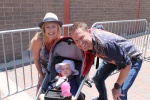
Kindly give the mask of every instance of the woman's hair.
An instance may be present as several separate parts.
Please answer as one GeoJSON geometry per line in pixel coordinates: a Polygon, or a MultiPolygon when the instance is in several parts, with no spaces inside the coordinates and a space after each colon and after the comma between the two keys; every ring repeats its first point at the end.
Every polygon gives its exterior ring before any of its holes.
{"type": "Polygon", "coordinates": [[[81,28],[85,31],[88,31],[88,27],[86,23],[82,22],[75,22],[69,29],[69,34],[73,33],[77,28],[81,28]]]}
{"type": "MultiPolygon", "coordinates": [[[[45,25],[43,23],[42,28],[42,32],[37,32],[33,37],[30,42],[29,49],[31,49],[33,44],[33,40],[39,38],[41,38],[43,43],[45,43],[46,39],[45,30],[44,29],[45,25]]],[[[61,34],[61,26],[60,28],[59,24],[56,23],[57,27],[58,34],[62,35],[61,34]]]]}

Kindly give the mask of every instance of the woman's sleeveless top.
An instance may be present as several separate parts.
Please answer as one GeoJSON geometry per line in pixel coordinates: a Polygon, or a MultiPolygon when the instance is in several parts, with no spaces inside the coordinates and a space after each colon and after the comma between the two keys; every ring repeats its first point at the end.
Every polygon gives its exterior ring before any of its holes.
{"type": "Polygon", "coordinates": [[[42,47],[40,51],[40,62],[42,66],[42,67],[47,68],[49,57],[49,50],[47,50],[46,45],[43,43],[42,47]]]}

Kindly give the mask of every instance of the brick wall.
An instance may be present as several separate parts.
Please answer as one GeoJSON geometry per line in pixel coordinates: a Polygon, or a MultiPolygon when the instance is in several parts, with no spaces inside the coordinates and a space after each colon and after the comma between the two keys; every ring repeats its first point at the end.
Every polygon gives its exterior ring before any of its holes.
{"type": "Polygon", "coordinates": [[[46,12],[53,12],[57,14],[62,21],[63,19],[63,11],[64,13],[63,6],[63,0],[1,0],[0,3],[0,31],[3,30],[18,29],[22,28],[26,28],[37,27],[37,23],[41,21],[46,12]]]}
{"type": "MultiPolygon", "coordinates": [[[[26,28],[37,27],[38,22],[40,22],[43,18],[46,12],[51,12],[49,11],[56,13],[59,17],[59,19],[63,21],[64,19],[64,0],[0,0],[0,31],[5,30],[15,29],[26,28]]],[[[117,20],[136,19],[137,6],[138,0],[70,0],[70,21],[71,23],[75,21],[85,21],[90,27],[94,22],[99,21],[117,20]]],[[[141,0],[139,18],[142,19],[142,18],[146,19],[150,22],[150,12],[149,14],[150,9],[149,4],[150,6],[150,0],[141,0]]]]}
{"type": "MultiPolygon", "coordinates": [[[[120,20],[129,20],[136,19],[136,14],[137,10],[138,0],[70,0],[72,1],[71,4],[70,8],[71,12],[70,16],[71,18],[71,22],[78,21],[84,21],[90,26],[95,22],[99,21],[103,21],[120,20]]],[[[150,6],[150,0],[141,0],[140,7],[139,19],[148,19],[146,20],[150,21],[150,9],[149,4],[150,6]]]]}
{"type": "MultiPolygon", "coordinates": [[[[37,27],[37,25],[43,18],[46,12],[53,12],[58,15],[59,19],[63,21],[64,23],[64,0],[0,0],[0,31],[16,29],[27,28],[37,27]]],[[[136,19],[137,8],[138,0],[70,0],[70,23],[72,23],[75,21],[82,21],[86,22],[89,26],[90,27],[94,22],[101,21],[122,20],[129,20],[136,19]]],[[[150,9],[149,4],[150,6],[150,0],[141,0],[139,14],[139,19],[147,19],[149,23],[150,19],[150,9]]],[[[6,36],[5,41],[5,46],[6,50],[7,60],[8,61],[12,60],[11,40],[11,36],[6,36]]],[[[14,53],[19,54],[16,56],[19,60],[20,56],[19,46],[20,46],[19,42],[15,42],[16,49],[17,48],[14,53]]],[[[3,62],[3,52],[2,41],[0,41],[0,57],[0,62],[3,62]]],[[[25,51],[28,47],[28,41],[24,49],[25,51]]],[[[18,38],[17,37],[15,41],[19,41],[19,36],[18,38]]],[[[0,40],[1,40],[2,37],[0,35],[0,40]]],[[[26,36],[24,39],[26,40],[26,36]]]]}

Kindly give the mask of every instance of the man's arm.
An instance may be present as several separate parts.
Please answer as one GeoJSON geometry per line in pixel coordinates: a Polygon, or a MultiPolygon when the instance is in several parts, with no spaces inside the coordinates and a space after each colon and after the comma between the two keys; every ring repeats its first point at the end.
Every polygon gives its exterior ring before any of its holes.
{"type": "Polygon", "coordinates": [[[132,65],[132,63],[128,65],[125,67],[125,68],[120,70],[120,73],[118,78],[116,82],[117,85],[119,85],[117,90],[115,87],[112,89],[112,92],[114,100],[121,100],[120,97],[120,96],[124,96],[125,95],[121,94],[121,87],[127,77],[132,65]],[[119,88],[119,86],[120,86],[120,87],[119,88]]]}
{"type": "Polygon", "coordinates": [[[117,83],[121,86],[125,80],[128,75],[129,72],[132,66],[132,62],[131,64],[127,65],[125,68],[120,70],[120,73],[116,83],[117,83]]]}

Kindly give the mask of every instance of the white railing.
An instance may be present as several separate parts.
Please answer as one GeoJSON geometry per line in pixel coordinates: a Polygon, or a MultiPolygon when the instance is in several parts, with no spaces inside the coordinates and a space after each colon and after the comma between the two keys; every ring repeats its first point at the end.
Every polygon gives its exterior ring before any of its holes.
{"type": "Polygon", "coordinates": [[[149,21],[149,26],[147,31],[148,33],[147,38],[146,42],[147,40],[147,44],[146,51],[147,49],[146,56],[147,54],[146,58],[146,61],[150,61],[150,23],[149,21]]]}

